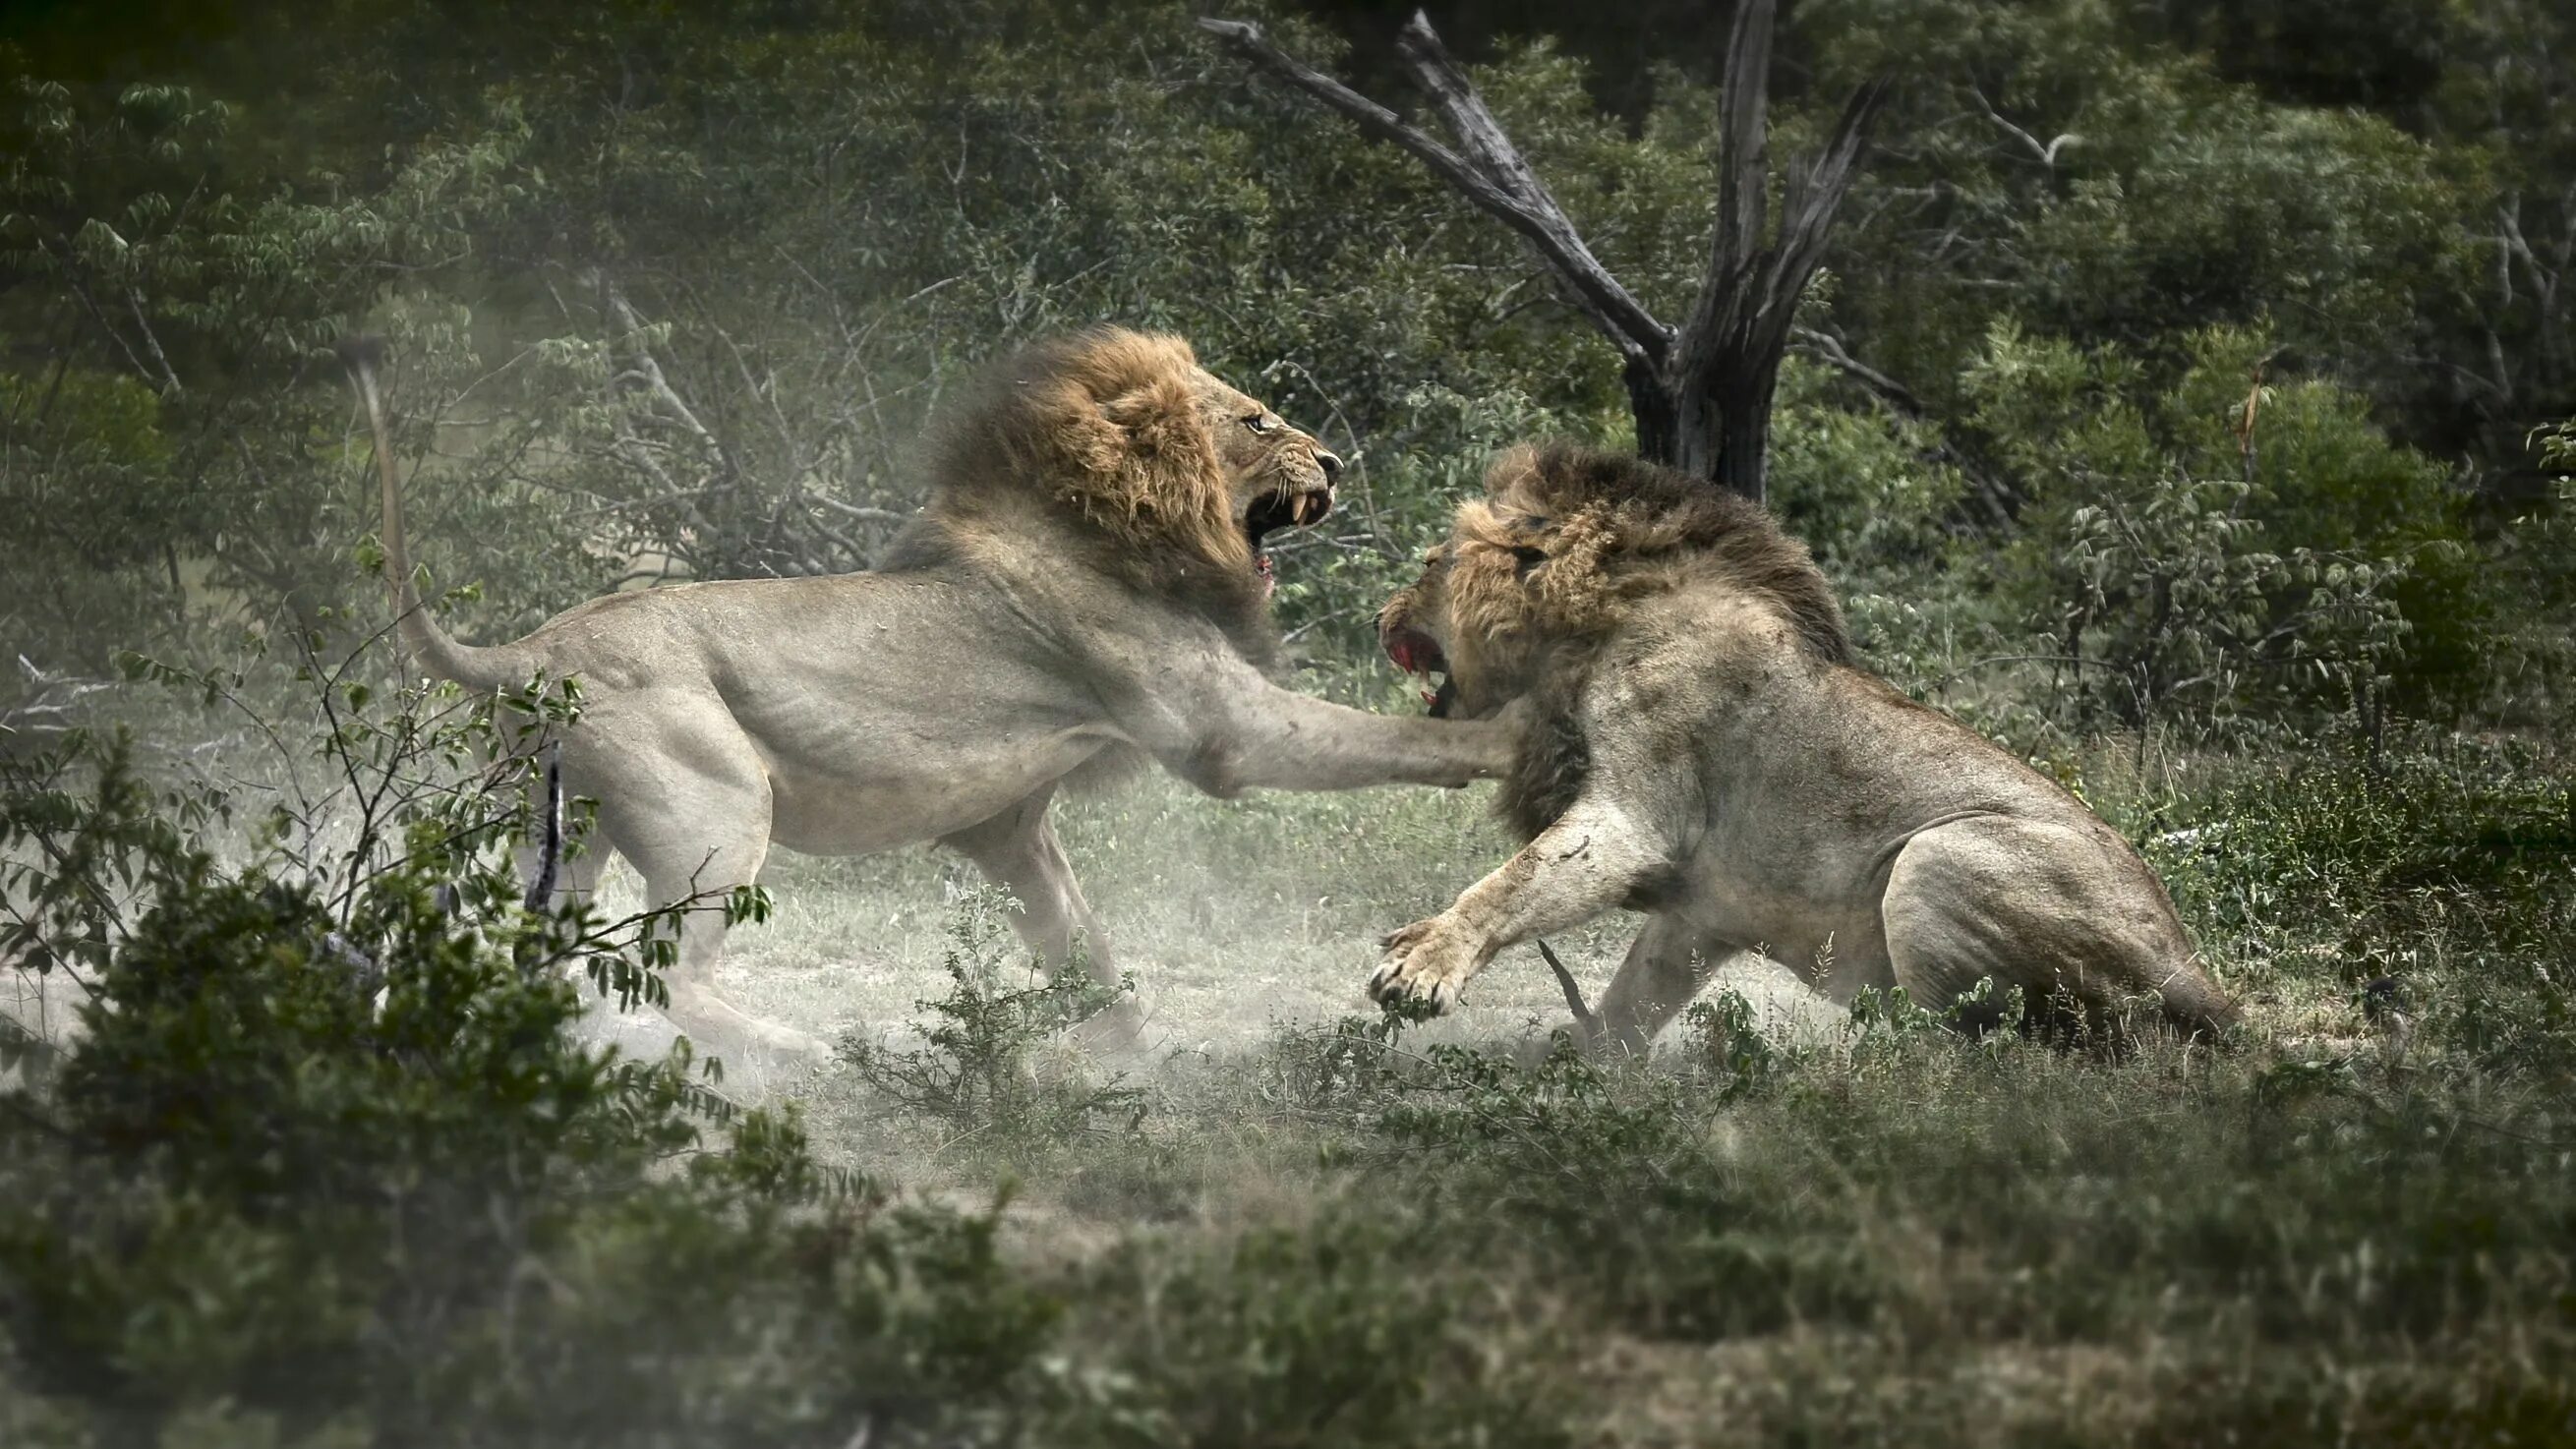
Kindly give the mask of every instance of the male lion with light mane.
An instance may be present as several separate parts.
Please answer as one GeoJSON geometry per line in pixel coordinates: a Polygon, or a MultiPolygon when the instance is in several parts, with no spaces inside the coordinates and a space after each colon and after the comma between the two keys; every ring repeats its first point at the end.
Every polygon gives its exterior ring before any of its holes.
{"type": "MultiPolygon", "coordinates": [[[[467,647],[441,629],[414,592],[395,477],[367,355],[352,360],[377,430],[385,548],[402,637],[426,673],[481,690],[578,675],[585,708],[561,742],[566,788],[599,800],[598,833],[641,872],[658,906],[753,883],[773,842],[806,854],[849,855],[932,841],[958,849],[1022,904],[1015,926],[1053,972],[1085,937],[1089,970],[1105,984],[1119,977],[1049,825],[1048,803],[1068,776],[1147,757],[1219,797],[1250,787],[1339,789],[1390,783],[1458,786],[1507,768],[1516,734],[1508,725],[1379,716],[1303,696],[1271,683],[1269,532],[1325,517],[1341,462],[1308,435],[1203,370],[1183,339],[1106,328],[1032,347],[995,369],[953,413],[934,450],[929,500],[879,571],[839,576],[697,583],[593,598],[509,645],[467,647]]],[[[722,925],[712,909],[690,921],[669,986],[669,1018],[701,1046],[722,1053],[819,1051],[812,1038],[739,1011],[712,982],[722,925]]],[[[1092,1030],[1095,1040],[1133,1035],[1136,1008],[1127,1001],[1092,1030]]],[[[571,864],[573,890],[589,889],[597,855],[571,864]]]]}
{"type": "Polygon", "coordinates": [[[1952,1007],[1982,979],[2022,990],[2036,1022],[2116,1033],[2133,998],[2185,1032],[2226,1028],[2238,1013],[2202,970],[2162,885],[2126,841],[2065,791],[1950,717],[1914,702],[1855,664],[1838,605],[1809,555],[1756,505],[1671,471],[1612,454],[1556,445],[1512,450],[1490,468],[1484,499],[1465,502],[1419,580],[1386,603],[1379,622],[1385,649],[1408,673],[1446,673],[1432,712],[1477,719],[1525,697],[1539,707],[1498,803],[1527,846],[1438,916],[1395,931],[1368,989],[1380,999],[1420,998],[1443,1010],[1501,949],[1621,906],[1650,916],[1600,1003],[1588,1035],[1638,1051],[1701,987],[1701,963],[1762,946],[1838,1000],[1899,986],[1933,1011],[1952,1007]]]}

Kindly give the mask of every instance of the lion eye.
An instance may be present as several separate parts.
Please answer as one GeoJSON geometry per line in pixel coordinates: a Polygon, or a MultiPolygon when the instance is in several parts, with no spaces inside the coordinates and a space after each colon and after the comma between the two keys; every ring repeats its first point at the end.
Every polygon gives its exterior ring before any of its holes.
{"type": "Polygon", "coordinates": [[[1256,435],[1265,434],[1273,429],[1275,425],[1265,415],[1257,413],[1242,418],[1243,425],[1256,435]]]}

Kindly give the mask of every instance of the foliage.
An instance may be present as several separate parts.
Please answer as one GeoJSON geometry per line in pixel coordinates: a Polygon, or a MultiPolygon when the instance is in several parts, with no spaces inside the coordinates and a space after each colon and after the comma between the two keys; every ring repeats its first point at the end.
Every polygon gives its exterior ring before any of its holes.
{"type": "MultiPolygon", "coordinates": [[[[505,848],[518,815],[488,787],[442,794],[408,783],[419,756],[370,753],[430,729],[372,717],[335,737],[360,786],[375,791],[377,830],[348,849],[302,852],[283,834],[239,868],[220,868],[205,842],[208,796],[165,796],[140,783],[123,744],[78,738],[7,769],[0,813],[14,862],[5,886],[16,957],[81,982],[80,1031],[49,1074],[0,1095],[0,1325],[23,1383],[107,1443],[208,1431],[495,1442],[781,1442],[934,1418],[962,1385],[989,1385],[1024,1361],[1056,1310],[1000,1268],[990,1218],[889,1207],[876,1187],[817,1163],[794,1112],[733,1114],[686,1057],[629,1061],[577,1039],[583,995],[557,968],[584,959],[605,988],[652,995],[650,919],[606,924],[582,906],[553,917],[522,910],[505,848]],[[700,1143],[708,1120],[731,1128],[721,1151],[700,1143]]],[[[499,736],[487,718],[453,735],[491,747],[499,736]]]]}
{"type": "Polygon", "coordinates": [[[2259,335],[2220,330],[2193,337],[2191,358],[2141,405],[2142,367],[2115,348],[2087,353],[2001,324],[1968,387],[1978,400],[1976,418],[2028,497],[2005,585],[2038,614],[2078,707],[2139,725],[2311,708],[2351,710],[2369,732],[2381,726],[2392,694],[2415,709],[2461,707],[2476,678],[2466,666],[2485,601],[2466,546],[2457,501],[2443,470],[2385,442],[2349,395],[2326,383],[2265,381],[2269,348],[2259,335]]]}
{"type": "Polygon", "coordinates": [[[1075,1295],[1096,1317],[1096,1330],[1127,1349],[1046,1427],[1050,1442],[1078,1445],[1368,1445],[1547,1446],[1574,1443],[1553,1383],[1491,1352],[1498,1324],[1473,1283],[1445,1274],[1408,1271],[1436,1251],[1425,1235],[1434,1225],[1352,1205],[1309,1225],[1257,1228],[1216,1247],[1172,1253],[1160,1242],[1139,1242],[1082,1275],[1075,1295]]]}
{"type": "MultiPolygon", "coordinates": [[[[493,602],[458,601],[468,632],[518,627],[619,578],[789,573],[866,565],[919,496],[913,443],[963,370],[1031,333],[1107,318],[1184,330],[1211,361],[1358,459],[1336,524],[1286,544],[1282,617],[1319,654],[1360,652],[1365,616],[1493,446],[1544,431],[1615,440],[1626,412],[1613,360],[1503,234],[1401,157],[1243,77],[1198,40],[1183,6],[1129,7],[1115,26],[1047,0],[989,0],[923,24],[912,6],[827,5],[723,14],[583,0],[533,45],[512,20],[413,4],[239,19],[240,37],[145,85],[72,83],[20,64],[1,264],[16,279],[0,327],[40,343],[41,365],[8,373],[0,439],[20,460],[0,482],[55,524],[10,542],[23,575],[62,581],[15,603],[40,670],[76,669],[100,644],[175,644],[214,616],[317,624],[356,584],[342,560],[370,517],[326,343],[361,321],[394,341],[393,402],[425,558],[493,602]]],[[[2286,107],[2099,6],[1853,3],[1803,10],[1794,39],[1821,65],[1815,90],[1780,96],[1783,145],[1817,129],[1846,80],[1901,54],[1922,77],[1884,132],[1782,403],[1782,507],[1847,581],[1896,599],[2020,536],[2054,556],[2065,540],[2010,521],[2037,483],[1995,421],[1994,319],[2019,317],[2029,346],[2185,368],[2227,397],[2157,443],[2209,480],[2237,476],[2219,421],[2251,328],[2268,327],[2308,379],[2276,388],[2260,491],[2308,490],[2236,551],[2283,560],[2371,569],[2348,605],[2267,614],[2349,634],[2389,598],[2416,632],[2391,685],[2405,708],[2451,708],[2476,681],[2430,679],[2436,660],[2473,659],[2484,607],[2456,613],[2472,562],[2429,560],[2418,545],[2466,540],[2458,519],[2428,518],[2413,456],[2367,445],[2366,397],[2408,437],[2439,434],[2455,376],[2399,362],[2420,326],[2448,327],[2431,352],[2484,357],[2495,304],[2476,305],[2481,197],[2509,151],[2466,120],[2478,95],[2524,126],[2555,71],[2450,72],[2433,141],[2376,118],[2286,107]],[[2417,516],[2378,516],[2387,484],[2417,516]]],[[[1685,71],[1617,85],[1646,100],[1629,125],[1592,105],[1586,62],[1541,41],[1504,48],[1478,83],[1611,266],[1667,312],[1683,308],[1701,265],[1715,96],[1685,71]]],[[[2176,661],[2094,693],[2126,714],[2211,661],[2176,661]]],[[[2110,368],[2105,400],[2160,412],[2173,379],[2110,368]]],[[[2489,50],[2543,22],[2509,5],[2460,38],[2489,50]]],[[[2512,194],[2533,197],[2557,151],[2513,155],[2512,194]]],[[[1330,60],[1327,32],[1279,15],[1283,39],[1330,60]]],[[[2114,558],[2124,596],[2165,587],[2114,558]]],[[[2545,354],[2554,312],[2512,327],[2545,354]]]]}
{"type": "Polygon", "coordinates": [[[1011,939],[1006,919],[1019,908],[1008,896],[985,886],[960,895],[952,905],[944,964],[952,989],[939,999],[914,1003],[934,1018],[921,1047],[905,1050],[855,1037],[844,1038],[837,1053],[869,1088],[903,1110],[937,1122],[975,1158],[1009,1162],[1103,1138],[1136,1134],[1145,1111],[1140,1093],[1115,1079],[1093,1082],[1083,1067],[1049,1051],[1060,1033],[1098,1014],[1122,996],[1094,982],[1078,957],[1050,976],[1017,988],[1006,983],[1005,971],[1035,969],[1011,939]]]}

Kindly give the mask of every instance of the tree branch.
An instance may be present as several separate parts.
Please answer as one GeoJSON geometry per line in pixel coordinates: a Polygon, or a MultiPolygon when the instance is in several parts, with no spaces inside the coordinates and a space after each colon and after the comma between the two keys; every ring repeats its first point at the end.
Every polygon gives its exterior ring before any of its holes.
{"type": "Polygon", "coordinates": [[[1919,418],[1926,415],[1927,409],[1919,397],[1903,384],[1852,356],[1839,338],[1813,328],[1793,326],[1791,334],[1818,358],[1868,387],[1905,414],[1919,418]]]}
{"type": "Polygon", "coordinates": [[[621,288],[603,273],[598,276],[602,294],[619,326],[625,330],[625,340],[638,365],[635,375],[646,384],[652,395],[673,413],[674,420],[710,452],[726,477],[735,471],[729,450],[703,423],[669,383],[658,360],[645,340],[648,334],[646,325],[628,302],[621,288]]]}
{"type": "Polygon", "coordinates": [[[1485,164],[1469,161],[1380,105],[1276,48],[1253,23],[1202,17],[1197,23],[1238,55],[1357,123],[1367,134],[1408,151],[1484,211],[1523,235],[1548,263],[1584,315],[1627,356],[1659,362],[1670,347],[1671,332],[1605,270],[1529,170],[1418,12],[1401,41],[1406,57],[1467,148],[1485,164]]]}
{"type": "Polygon", "coordinates": [[[1714,362],[1722,340],[1742,327],[1747,302],[1746,285],[1763,244],[1767,221],[1767,80],[1775,13],[1774,0],[1745,0],[1737,6],[1724,60],[1719,165],[1719,203],[1709,261],[1700,293],[1682,335],[1678,372],[1686,376],[1705,373],[1714,362]]]}
{"type": "Polygon", "coordinates": [[[1418,10],[1398,35],[1398,48],[1414,80],[1421,86],[1482,175],[1521,205],[1547,235],[1533,240],[1567,287],[1590,301],[1588,309],[1624,354],[1637,352],[1659,365],[1670,347],[1671,330],[1650,315],[1598,261],[1551,193],[1511,141],[1432,28],[1425,13],[1418,10]]]}
{"type": "Polygon", "coordinates": [[[1686,325],[1677,332],[1659,321],[1602,266],[1418,10],[1398,35],[1398,52],[1458,143],[1455,151],[1386,109],[1279,50],[1252,23],[1206,18],[1197,23],[1244,59],[1359,124],[1365,133],[1406,150],[1481,209],[1517,231],[1532,245],[1582,314],[1620,350],[1641,455],[1703,477],[1757,501],[1763,496],[1769,410],[1800,296],[1821,261],[1834,212],[1849,188],[1868,126],[1891,89],[1883,76],[1853,95],[1822,154],[1789,168],[1776,240],[1770,240],[1766,123],[1767,88],[1778,0],[1740,0],[1726,52],[1717,223],[1703,280],[1686,325]]]}

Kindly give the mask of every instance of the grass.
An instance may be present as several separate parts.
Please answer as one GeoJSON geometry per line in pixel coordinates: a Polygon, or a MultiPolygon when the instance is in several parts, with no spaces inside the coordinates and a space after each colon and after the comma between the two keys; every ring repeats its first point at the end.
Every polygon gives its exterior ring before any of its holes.
{"type": "MultiPolygon", "coordinates": [[[[2533,751],[2427,737],[2377,764],[2331,755],[2191,758],[2144,781],[2127,746],[2072,765],[2097,807],[2144,839],[2250,1023],[2225,1051],[2159,1047],[2113,1063],[2003,1041],[1972,1045],[1905,1019],[1860,1026],[1761,962],[1734,962],[1722,980],[1777,1068],[1751,1080],[1707,1051],[1708,1013],[1644,1064],[1531,1063],[1564,1009],[1537,960],[1514,952],[1479,980],[1456,1017],[1409,1028],[1355,1015],[1376,932],[1441,905],[1505,850],[1468,797],[1406,791],[1212,805],[1157,783],[1067,810],[1067,846],[1157,1012],[1159,1047],[1117,1064],[1144,1108],[1134,1132],[1061,1153],[967,1144],[830,1072],[802,1089],[819,1141],[930,1193],[966,1193],[1008,1174],[1015,1249],[1066,1296],[1091,1368],[1148,1387],[1168,1443],[2559,1443],[2576,1434],[2576,1075],[2564,984],[2576,980],[2576,858],[2564,768],[2533,751]],[[2362,981],[2403,980],[2404,1050],[2363,1009],[2362,981]],[[1281,1427],[1305,1403],[1342,1403],[1309,1435],[1281,1427]],[[1411,1365],[1393,1380],[1349,1368],[1372,1354],[1411,1365]]],[[[939,985],[941,868],[900,859],[784,865],[776,919],[733,951],[727,978],[747,1002],[808,1027],[881,1031],[939,985]]],[[[1615,919],[1556,944],[1593,991],[1615,966],[1629,926],[1615,919]]]]}

